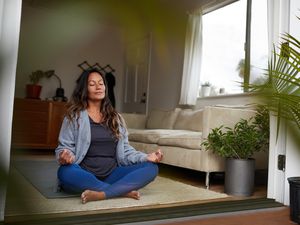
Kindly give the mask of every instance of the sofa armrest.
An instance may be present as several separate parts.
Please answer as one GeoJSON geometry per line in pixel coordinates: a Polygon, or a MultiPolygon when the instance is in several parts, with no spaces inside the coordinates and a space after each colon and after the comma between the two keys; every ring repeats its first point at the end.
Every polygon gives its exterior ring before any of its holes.
{"type": "Polygon", "coordinates": [[[241,119],[248,119],[251,117],[255,116],[255,110],[249,109],[234,108],[218,107],[211,106],[207,106],[204,108],[203,115],[203,129],[202,138],[205,139],[211,131],[213,129],[222,125],[226,127],[232,127],[241,119]]]}
{"type": "Polygon", "coordinates": [[[145,114],[125,113],[120,113],[123,118],[125,121],[127,128],[138,129],[145,129],[146,125],[147,117],[145,114]]]}

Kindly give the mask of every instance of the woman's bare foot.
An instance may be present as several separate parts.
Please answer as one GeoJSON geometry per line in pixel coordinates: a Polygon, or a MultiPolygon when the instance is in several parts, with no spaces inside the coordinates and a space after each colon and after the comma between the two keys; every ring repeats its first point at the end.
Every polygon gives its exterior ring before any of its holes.
{"type": "Polygon", "coordinates": [[[81,195],[81,199],[83,204],[84,204],[90,201],[94,201],[101,200],[105,199],[105,193],[103,192],[94,191],[90,190],[85,190],[81,195]]]}
{"type": "Polygon", "coordinates": [[[137,191],[132,191],[130,192],[124,196],[138,200],[140,199],[140,193],[137,191]]]}
{"type": "MultiPolygon", "coordinates": [[[[81,199],[83,204],[84,204],[90,201],[94,201],[101,200],[105,199],[105,193],[103,192],[94,191],[90,190],[85,190],[81,195],[81,199]]],[[[140,193],[137,191],[132,191],[125,195],[125,197],[132,198],[138,200],[140,199],[140,193]]]]}

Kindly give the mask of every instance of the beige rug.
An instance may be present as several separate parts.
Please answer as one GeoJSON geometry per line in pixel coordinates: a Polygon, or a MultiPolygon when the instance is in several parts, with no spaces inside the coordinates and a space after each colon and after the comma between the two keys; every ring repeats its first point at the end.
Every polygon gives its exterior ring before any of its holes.
{"type": "Polygon", "coordinates": [[[154,181],[144,188],[140,190],[141,195],[141,199],[137,200],[126,198],[119,198],[93,202],[89,202],[86,204],[82,204],[79,197],[71,198],[47,199],[42,195],[15,170],[14,171],[15,175],[20,182],[18,185],[22,186],[22,199],[15,194],[13,190],[9,190],[6,207],[6,216],[34,215],[43,214],[77,213],[84,212],[86,213],[100,210],[100,212],[110,212],[139,207],[141,208],[150,207],[158,207],[169,206],[173,204],[187,204],[194,201],[202,201],[229,197],[226,194],[214,192],[203,188],[199,188],[166,178],[162,177],[157,177],[154,181]]]}

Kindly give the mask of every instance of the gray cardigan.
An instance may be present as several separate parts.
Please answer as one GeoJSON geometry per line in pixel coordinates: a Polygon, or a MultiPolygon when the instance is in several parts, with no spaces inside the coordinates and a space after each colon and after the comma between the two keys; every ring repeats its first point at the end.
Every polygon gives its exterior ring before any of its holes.
{"type": "MultiPolygon", "coordinates": [[[[91,134],[90,123],[87,111],[85,109],[83,112],[82,110],[78,119],[78,125],[75,119],[71,122],[65,117],[62,124],[59,136],[59,141],[58,146],[55,151],[57,162],[59,157],[59,153],[64,149],[68,149],[74,154],[75,158],[75,164],[79,164],[85,156],[89,148],[91,139],[91,134]]],[[[136,163],[143,162],[147,161],[147,154],[137,151],[133,147],[129,145],[127,132],[124,127],[120,126],[121,137],[118,141],[117,145],[116,154],[117,162],[119,166],[131,165],[136,163]]]]}

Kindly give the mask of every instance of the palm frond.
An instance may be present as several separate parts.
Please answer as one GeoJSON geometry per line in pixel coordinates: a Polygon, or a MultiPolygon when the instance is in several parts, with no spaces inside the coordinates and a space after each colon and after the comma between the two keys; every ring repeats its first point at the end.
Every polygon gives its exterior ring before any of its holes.
{"type": "Polygon", "coordinates": [[[264,84],[250,84],[249,89],[252,92],[256,92],[265,106],[271,111],[275,112],[278,119],[277,124],[277,134],[278,136],[279,126],[281,119],[285,119],[296,124],[300,132],[300,60],[300,41],[293,36],[287,33],[283,35],[278,54],[274,46],[272,57],[269,61],[268,65],[268,69],[266,69],[264,75],[268,78],[264,84]]]}

